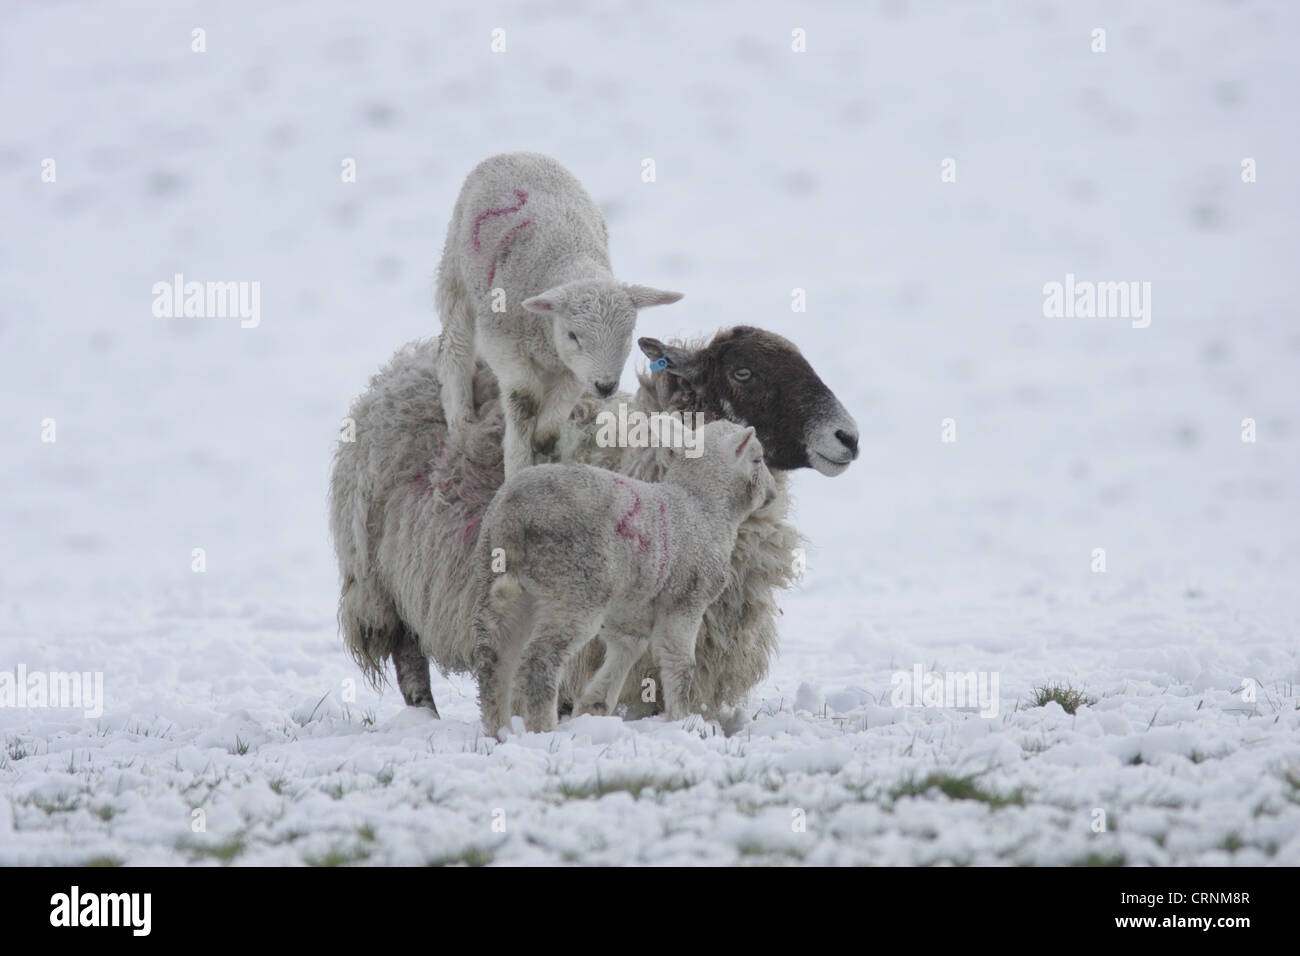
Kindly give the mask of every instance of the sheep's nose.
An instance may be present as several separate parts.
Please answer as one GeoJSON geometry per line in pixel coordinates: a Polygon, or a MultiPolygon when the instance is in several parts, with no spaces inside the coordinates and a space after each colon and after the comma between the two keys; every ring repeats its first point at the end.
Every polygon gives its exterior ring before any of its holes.
{"type": "Polygon", "coordinates": [[[837,430],[834,435],[851,453],[852,458],[856,459],[859,451],[858,442],[858,437],[856,434],[842,430],[837,430]]]}
{"type": "Polygon", "coordinates": [[[617,388],[618,382],[601,382],[594,385],[595,389],[602,398],[607,398],[611,396],[617,388]]]}

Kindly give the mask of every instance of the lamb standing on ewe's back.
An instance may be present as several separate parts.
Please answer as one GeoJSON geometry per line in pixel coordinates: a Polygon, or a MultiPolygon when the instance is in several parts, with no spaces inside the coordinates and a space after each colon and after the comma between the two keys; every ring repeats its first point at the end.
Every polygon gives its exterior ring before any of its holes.
{"type": "Polygon", "coordinates": [[[553,456],[560,431],[584,389],[608,398],[616,390],[631,347],[637,309],[678,301],[682,294],[620,283],[610,270],[604,217],[576,178],[556,161],[538,153],[513,153],[489,157],[469,174],[455,205],[438,274],[436,301],[443,328],[438,359],[445,419],[455,437],[474,420],[473,383],[476,354],[493,370],[505,399],[504,461],[507,476],[534,463],[534,455],[553,456]]]}
{"type": "MultiPolygon", "coordinates": [[[[474,576],[470,558],[483,514],[503,479],[501,438],[505,423],[494,377],[480,363],[474,380],[478,422],[456,439],[450,436],[439,397],[436,340],[425,340],[402,348],[350,408],[356,439],[337,444],[330,494],[331,530],[341,574],[339,620],[346,646],[368,679],[377,687],[391,658],[405,703],[436,710],[430,686],[429,657],[445,672],[472,672],[470,631],[474,576]]],[[[667,457],[661,448],[599,448],[595,415],[625,403],[640,412],[702,413],[707,421],[722,418],[753,425],[778,484],[778,498],[741,524],[725,589],[706,613],[696,648],[697,668],[692,705],[711,712],[738,705],[765,675],[777,645],[777,590],[790,586],[796,575],[792,551],[802,543],[786,516],[785,471],[809,466],[829,475],[840,474],[858,455],[855,422],[792,342],[752,326],[721,330],[711,341],[667,345],[647,338],[640,344],[648,357],[669,362],[664,371],[643,376],[636,396],[619,395],[603,404],[590,397],[579,402],[565,435],[564,459],[590,462],[649,482],[662,477],[667,457]]],[[[601,649],[591,643],[571,670],[576,689],[562,690],[562,700],[574,701],[601,665],[601,649]]],[[[640,679],[658,677],[651,661],[643,660],[630,676],[620,699],[635,713],[642,713],[640,679]]]]}
{"type": "Polygon", "coordinates": [[[605,646],[605,663],[582,694],[577,710],[603,713],[613,709],[632,664],[649,648],[663,680],[664,712],[671,721],[689,714],[697,637],[705,611],[724,589],[740,522],[776,497],[776,487],[752,428],[716,420],[697,430],[693,442],[671,448],[671,460],[660,483],[646,483],[587,465],[541,465],[507,479],[484,515],[474,561],[477,580],[473,627],[482,716],[486,731],[497,735],[520,708],[528,731],[555,730],[560,678],[571,658],[599,633],[605,646]],[[649,626],[646,634],[601,630],[611,610],[617,605],[620,617],[644,620],[649,626]]]}

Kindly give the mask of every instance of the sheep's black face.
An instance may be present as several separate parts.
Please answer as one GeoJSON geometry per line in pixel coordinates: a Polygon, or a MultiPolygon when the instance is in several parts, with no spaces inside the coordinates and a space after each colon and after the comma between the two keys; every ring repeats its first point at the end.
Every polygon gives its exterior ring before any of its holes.
{"type": "Polygon", "coordinates": [[[770,469],[791,470],[808,466],[828,475],[841,474],[858,455],[858,432],[855,422],[792,343],[776,334],[752,327],[742,326],[720,332],[706,348],[696,352],[663,345],[652,339],[639,340],[643,351],[651,358],[667,357],[668,371],[679,376],[694,394],[696,406],[710,418],[723,418],[753,426],[764,450],[766,463],[770,469]]]}

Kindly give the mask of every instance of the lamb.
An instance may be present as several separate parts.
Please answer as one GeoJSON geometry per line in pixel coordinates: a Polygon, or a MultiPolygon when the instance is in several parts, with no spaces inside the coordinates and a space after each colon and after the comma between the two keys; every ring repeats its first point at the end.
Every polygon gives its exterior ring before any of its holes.
{"type": "Polygon", "coordinates": [[[482,719],[488,733],[500,734],[521,701],[526,730],[554,730],[557,722],[559,682],[567,662],[599,633],[605,644],[605,662],[579,700],[578,710],[604,713],[614,707],[629,670],[648,646],[663,677],[665,713],[671,721],[688,715],[698,635],[705,610],[723,590],[741,521],[776,497],[776,487],[753,429],[719,419],[698,429],[698,445],[676,445],[661,483],[646,483],[587,465],[544,464],[507,479],[484,515],[473,565],[478,576],[473,621],[475,670],[479,679],[482,719]],[[618,619],[634,621],[634,628],[601,628],[616,608],[618,619]],[[650,624],[644,637],[636,623],[650,624]]]}
{"type": "Polygon", "coordinates": [[[510,153],[484,159],[467,177],[454,209],[438,274],[436,301],[443,328],[438,356],[442,403],[453,437],[472,427],[475,407],[472,392],[476,355],[494,372],[505,398],[504,461],[507,476],[555,453],[555,440],[585,388],[607,398],[615,392],[629,354],[638,309],[678,301],[682,294],[617,282],[609,265],[607,228],[601,213],[577,179],[554,159],[536,153],[510,153]]]}
{"type": "MultiPolygon", "coordinates": [[[[470,630],[474,597],[471,557],[483,513],[503,480],[501,438],[506,423],[495,378],[480,361],[473,376],[478,422],[457,437],[451,436],[439,397],[438,341],[425,339],[402,348],[350,409],[356,440],[338,443],[331,481],[329,521],[341,573],[339,620],[346,646],[371,684],[379,687],[390,659],[405,703],[437,712],[430,686],[428,657],[444,672],[469,673],[473,670],[470,630]]],[[[560,438],[562,459],[599,465],[647,482],[661,479],[668,465],[662,448],[603,448],[597,441],[596,417],[625,403],[642,412],[702,413],[707,421],[724,418],[754,426],[777,484],[777,499],[742,522],[724,591],[706,612],[696,647],[697,671],[692,690],[692,707],[709,713],[739,706],[765,674],[777,646],[777,593],[797,578],[793,553],[802,540],[787,518],[786,472],[807,466],[832,476],[844,471],[858,454],[858,431],[851,417],[792,343],[772,333],[748,326],[720,331],[712,340],[670,344],[643,338],[640,347],[650,360],[669,363],[661,372],[641,375],[637,395],[619,394],[603,402],[590,395],[581,398],[560,438]]],[[[561,689],[561,708],[571,708],[602,664],[603,651],[595,641],[582,651],[561,689]]],[[[633,716],[658,709],[660,702],[641,702],[643,679],[659,680],[651,659],[643,658],[629,677],[620,698],[633,716]]]]}

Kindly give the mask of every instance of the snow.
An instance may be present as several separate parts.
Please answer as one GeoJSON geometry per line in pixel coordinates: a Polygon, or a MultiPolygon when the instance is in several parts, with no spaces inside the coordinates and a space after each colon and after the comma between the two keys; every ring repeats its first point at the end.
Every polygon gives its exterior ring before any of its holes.
{"type": "Polygon", "coordinates": [[[1294,301],[1299,7],[1262,2],[738,4],[426,4],[65,2],[7,4],[0,39],[0,355],[0,529],[0,668],[103,673],[105,710],[0,707],[0,864],[159,863],[835,864],[1068,863],[1300,864],[1300,434],[1294,301]],[[782,652],[733,737],[707,722],[578,717],[551,734],[484,739],[470,679],[434,677],[440,721],[363,687],[335,632],[337,585],[324,511],[331,446],[351,398],[401,343],[436,332],[432,274],[459,181],[486,154],[518,147],[550,152],[575,171],[607,212],[619,275],[688,292],[682,304],[644,315],[642,328],[661,339],[750,322],[793,337],[860,424],[864,454],[844,476],[796,475],[797,522],[811,542],[805,582],[783,599],[782,652]],[[261,320],[153,317],[151,287],[178,272],[193,280],[261,282],[261,320]],[[1043,285],[1079,280],[1151,282],[1152,321],[1043,317],[1043,285]],[[998,712],[891,705],[894,674],[929,671],[998,675],[998,712]],[[1030,699],[1044,683],[1069,683],[1095,700],[1073,713],[1030,699]],[[971,779],[989,802],[922,786],[934,774],[971,779]],[[1258,182],[1241,182],[1243,158],[1257,160],[1258,182]],[[807,290],[807,313],[791,312],[792,289],[807,290]],[[793,28],[807,30],[807,53],[791,52],[793,28]],[[206,53],[190,52],[193,28],[206,29],[206,53]],[[1095,27],[1106,28],[1106,53],[1090,51],[1095,27]],[[491,53],[493,28],[505,29],[506,53],[491,53]]]}

